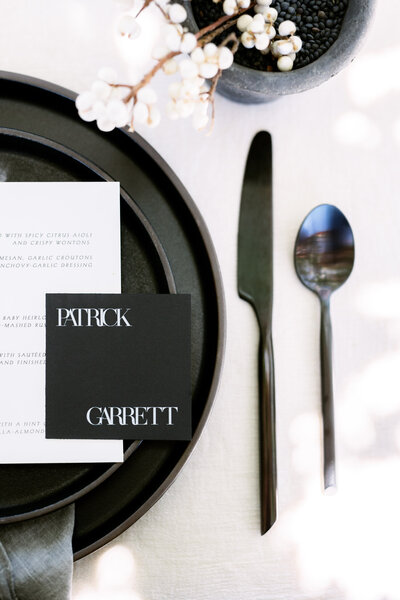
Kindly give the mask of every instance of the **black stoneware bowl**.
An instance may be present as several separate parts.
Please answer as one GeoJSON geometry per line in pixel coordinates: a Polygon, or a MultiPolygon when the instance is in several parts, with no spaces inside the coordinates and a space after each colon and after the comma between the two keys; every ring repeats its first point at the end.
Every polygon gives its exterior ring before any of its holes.
{"type": "MultiPolygon", "coordinates": [[[[218,92],[232,100],[244,103],[264,103],[285,95],[298,93],[316,87],[335,75],[354,59],[363,41],[370,22],[372,18],[376,0],[349,0],[348,5],[339,36],[329,49],[316,60],[308,65],[288,73],[262,71],[250,68],[234,63],[231,68],[224,71],[217,87],[218,92]]],[[[188,13],[188,23],[192,31],[198,31],[191,6],[191,0],[184,0],[183,3],[188,13]]]]}

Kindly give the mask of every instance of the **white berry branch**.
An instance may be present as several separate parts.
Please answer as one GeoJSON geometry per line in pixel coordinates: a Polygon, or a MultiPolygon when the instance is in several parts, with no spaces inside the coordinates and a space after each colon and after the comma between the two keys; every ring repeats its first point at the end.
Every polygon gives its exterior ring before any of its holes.
{"type": "MultiPolygon", "coordinates": [[[[172,119],[192,117],[193,124],[196,129],[204,129],[210,121],[214,123],[215,107],[215,91],[223,71],[230,68],[239,45],[249,49],[254,48],[264,54],[269,53],[275,58],[278,70],[291,71],[297,53],[302,47],[301,39],[295,35],[296,27],[292,21],[282,21],[277,34],[274,25],[279,13],[271,5],[274,0],[212,0],[218,2],[223,1],[223,16],[195,33],[190,31],[184,24],[187,18],[186,10],[181,4],[167,0],[164,6],[159,3],[163,0],[146,0],[135,17],[125,13],[120,19],[118,25],[119,34],[131,40],[136,39],[141,32],[136,17],[153,3],[158,8],[163,18],[165,26],[162,48],[154,48],[153,57],[157,63],[134,84],[119,84],[116,73],[110,69],[101,69],[96,80],[88,91],[83,92],[77,97],[76,104],[80,117],[86,121],[96,121],[101,131],[110,131],[116,127],[128,127],[132,132],[138,123],[154,127],[160,122],[161,114],[157,104],[157,96],[150,84],[155,75],[161,70],[167,75],[177,75],[181,78],[169,85],[169,100],[166,107],[167,115],[172,119]],[[232,31],[217,45],[214,41],[232,28],[236,28],[237,34],[232,31]]],[[[126,8],[132,8],[133,0],[117,0],[126,8]]]]}

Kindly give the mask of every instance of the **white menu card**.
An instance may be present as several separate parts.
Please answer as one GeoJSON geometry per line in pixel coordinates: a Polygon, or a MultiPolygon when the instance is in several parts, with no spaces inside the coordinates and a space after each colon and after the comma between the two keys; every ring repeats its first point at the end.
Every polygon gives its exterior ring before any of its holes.
{"type": "Polygon", "coordinates": [[[93,183],[58,182],[40,183],[8,183],[0,183],[0,463],[119,462],[123,461],[123,442],[116,440],[54,440],[45,438],[45,293],[119,293],[121,289],[120,242],[120,195],[118,183],[99,182],[93,183]]]}

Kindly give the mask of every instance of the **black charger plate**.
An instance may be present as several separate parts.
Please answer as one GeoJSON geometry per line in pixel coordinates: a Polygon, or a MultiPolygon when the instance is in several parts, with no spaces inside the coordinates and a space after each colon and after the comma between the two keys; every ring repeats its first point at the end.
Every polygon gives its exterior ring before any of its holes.
{"type": "MultiPolygon", "coordinates": [[[[122,463],[110,464],[71,464],[45,465],[10,465],[0,467],[0,523],[15,522],[53,511],[74,501],[91,491],[119,468],[122,463]]],[[[87,160],[62,146],[39,136],[7,128],[0,128],[0,172],[7,181],[99,181],[110,180],[109,176],[87,160]]],[[[121,188],[121,254],[122,288],[124,292],[139,293],[176,292],[175,283],[166,255],[150,224],[126,192],[121,188]]],[[[124,461],[139,447],[140,441],[126,442],[124,444],[124,461]]]]}
{"type": "Polygon", "coordinates": [[[193,438],[191,442],[143,442],[118,470],[110,477],[76,502],[76,521],[73,539],[75,558],[80,558],[112,539],[143,515],[160,497],[173,481],[190,454],[202,431],[213,401],[221,369],[225,335],[225,316],[222,286],[216,256],[207,230],[193,202],[180,182],[158,154],[138,135],[119,130],[106,134],[100,133],[94,125],[82,122],[76,115],[73,93],[44,82],[13,74],[3,73],[1,77],[0,100],[0,126],[14,128],[46,137],[88,158],[114,179],[118,180],[149,220],[164,248],[170,264],[178,293],[190,293],[192,297],[192,386],[193,438]]]}

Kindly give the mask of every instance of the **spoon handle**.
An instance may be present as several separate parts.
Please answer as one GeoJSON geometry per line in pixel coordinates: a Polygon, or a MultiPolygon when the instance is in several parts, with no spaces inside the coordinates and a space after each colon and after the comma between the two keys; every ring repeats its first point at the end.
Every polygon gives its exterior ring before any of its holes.
{"type": "Polygon", "coordinates": [[[323,440],[324,460],[323,464],[324,476],[324,486],[325,490],[336,490],[335,449],[334,422],[333,390],[332,373],[332,331],[331,326],[329,297],[327,298],[321,298],[321,329],[320,346],[321,368],[322,404],[323,436],[323,440]]]}
{"type": "Polygon", "coordinates": [[[275,391],[272,337],[271,332],[261,331],[259,358],[259,379],[260,441],[260,481],[261,503],[261,534],[264,535],[272,526],[275,522],[277,517],[277,497],[276,450],[275,417],[275,391]]]}

